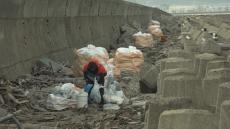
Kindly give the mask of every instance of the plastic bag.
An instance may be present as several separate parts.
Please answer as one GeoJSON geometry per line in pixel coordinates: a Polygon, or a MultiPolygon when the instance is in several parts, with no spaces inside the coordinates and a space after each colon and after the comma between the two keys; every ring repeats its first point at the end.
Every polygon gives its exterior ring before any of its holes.
{"type": "Polygon", "coordinates": [[[57,96],[53,94],[49,94],[47,101],[47,108],[53,110],[61,110],[72,107],[73,108],[77,107],[77,101],[72,99],[67,99],[63,97],[57,96]]]}
{"type": "Polygon", "coordinates": [[[111,83],[106,87],[105,88],[105,93],[103,97],[106,102],[106,103],[110,103],[117,104],[119,105],[123,103],[124,99],[124,95],[122,89],[121,91],[119,87],[118,89],[118,82],[114,81],[111,83]]]}
{"type": "Polygon", "coordinates": [[[56,86],[54,91],[53,94],[49,94],[48,98],[47,99],[47,108],[53,110],[62,110],[68,108],[77,108],[75,107],[81,108],[88,104],[87,103],[88,94],[81,89],[77,87],[75,87],[75,85],[71,83],[67,83],[60,86],[56,86]]]}
{"type": "Polygon", "coordinates": [[[75,90],[74,91],[75,85],[71,83],[66,83],[61,86],[56,86],[55,88],[55,92],[54,90],[55,95],[56,95],[69,99],[67,98],[71,98],[72,95],[76,93],[73,92],[79,92],[75,90]]]}
{"type": "Polygon", "coordinates": [[[95,79],[93,88],[90,95],[90,99],[94,102],[99,103],[101,102],[101,98],[100,91],[99,90],[101,86],[100,86],[96,80],[97,79],[95,79]]]}

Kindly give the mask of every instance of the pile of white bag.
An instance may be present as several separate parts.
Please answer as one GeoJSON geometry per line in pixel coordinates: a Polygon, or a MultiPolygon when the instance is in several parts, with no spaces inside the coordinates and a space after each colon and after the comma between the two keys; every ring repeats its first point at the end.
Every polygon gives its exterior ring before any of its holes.
{"type": "Polygon", "coordinates": [[[54,91],[51,95],[50,93],[47,100],[47,108],[53,110],[62,110],[68,108],[80,108],[87,107],[88,99],[88,94],[82,89],[75,87],[75,85],[71,83],[67,83],[60,86],[56,86],[54,91]]]}

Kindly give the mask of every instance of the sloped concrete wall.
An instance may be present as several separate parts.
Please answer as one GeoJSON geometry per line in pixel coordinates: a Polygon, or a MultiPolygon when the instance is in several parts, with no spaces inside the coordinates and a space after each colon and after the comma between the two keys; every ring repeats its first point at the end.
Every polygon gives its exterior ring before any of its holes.
{"type": "Polygon", "coordinates": [[[45,56],[53,59],[59,61],[71,62],[73,59],[73,48],[79,48],[91,43],[108,48],[110,44],[115,43],[117,38],[119,37],[119,27],[126,23],[138,22],[142,25],[146,25],[151,18],[157,19],[163,15],[168,15],[155,8],[150,8],[118,0],[0,0],[0,76],[4,76],[8,78],[14,78],[18,75],[30,72],[31,67],[34,61],[38,58],[45,56]]]}

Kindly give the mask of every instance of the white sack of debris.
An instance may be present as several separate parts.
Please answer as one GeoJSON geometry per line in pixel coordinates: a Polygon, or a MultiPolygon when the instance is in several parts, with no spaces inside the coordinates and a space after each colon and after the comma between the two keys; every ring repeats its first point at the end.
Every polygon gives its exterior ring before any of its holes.
{"type": "Polygon", "coordinates": [[[149,25],[156,25],[160,26],[160,22],[155,20],[151,20],[149,23],[149,25]]]}
{"type": "Polygon", "coordinates": [[[67,83],[60,86],[56,86],[54,92],[48,96],[47,101],[47,108],[53,110],[62,110],[68,108],[80,108],[87,107],[88,101],[88,95],[84,90],[77,87],[73,84],[71,83],[67,83]]]}
{"type": "Polygon", "coordinates": [[[152,47],[154,44],[153,38],[151,34],[147,33],[142,33],[141,31],[137,33],[136,33],[133,35],[134,45],[138,47],[152,47]]]}
{"type": "Polygon", "coordinates": [[[106,49],[102,47],[97,47],[91,44],[90,44],[87,46],[79,49],[75,49],[74,51],[75,57],[74,65],[73,66],[73,70],[76,76],[83,76],[82,69],[83,69],[83,65],[89,63],[89,62],[92,58],[96,58],[100,63],[104,65],[107,70],[107,66],[106,63],[109,59],[109,55],[106,49]]]}
{"type": "Polygon", "coordinates": [[[140,69],[140,67],[144,61],[144,57],[142,52],[135,47],[134,46],[130,46],[127,48],[122,48],[122,47],[117,49],[114,60],[114,67],[115,65],[113,72],[116,77],[120,77],[121,71],[126,71],[132,73],[139,73],[140,69]]]}

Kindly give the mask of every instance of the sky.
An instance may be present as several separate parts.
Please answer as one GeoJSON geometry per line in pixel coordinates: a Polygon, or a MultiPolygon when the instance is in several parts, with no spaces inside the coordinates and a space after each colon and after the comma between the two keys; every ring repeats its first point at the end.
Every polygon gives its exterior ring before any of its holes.
{"type": "Polygon", "coordinates": [[[136,2],[145,4],[149,5],[150,3],[152,6],[165,5],[163,4],[174,5],[202,5],[200,4],[204,5],[208,5],[223,4],[230,4],[230,0],[126,0],[132,2],[136,2]]]}

